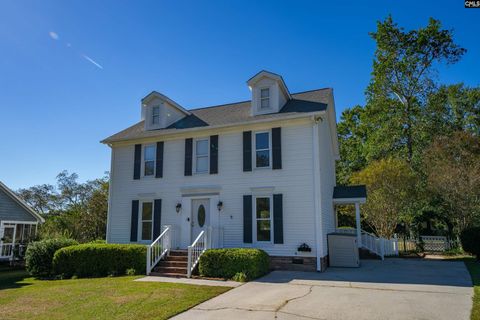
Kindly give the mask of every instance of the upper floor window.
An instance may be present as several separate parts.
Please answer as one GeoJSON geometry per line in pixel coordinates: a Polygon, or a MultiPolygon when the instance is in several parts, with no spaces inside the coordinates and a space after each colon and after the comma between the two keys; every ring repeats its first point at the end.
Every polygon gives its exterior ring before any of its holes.
{"type": "Polygon", "coordinates": [[[209,154],[208,145],[209,147],[208,139],[203,139],[199,140],[196,140],[195,145],[195,172],[198,173],[207,173],[208,171],[208,165],[209,161],[208,160],[209,154]]]}
{"type": "Polygon", "coordinates": [[[260,108],[262,109],[271,107],[270,106],[270,93],[269,88],[264,88],[260,90],[260,108]]]}
{"type": "Polygon", "coordinates": [[[141,228],[141,240],[151,240],[152,238],[153,207],[153,203],[151,202],[143,202],[142,205],[142,212],[140,224],[141,228]]]}
{"type": "Polygon", "coordinates": [[[270,132],[259,132],[255,134],[255,162],[257,168],[268,167],[270,166],[270,132]]]}
{"type": "Polygon", "coordinates": [[[153,145],[146,145],[144,149],[144,176],[149,176],[154,175],[155,167],[155,146],[153,145]]]}
{"type": "Polygon", "coordinates": [[[152,124],[155,125],[159,124],[160,116],[160,107],[158,106],[154,106],[152,109],[152,124]]]}
{"type": "Polygon", "coordinates": [[[256,197],[255,200],[255,216],[256,224],[255,222],[256,228],[256,241],[261,242],[270,242],[272,238],[271,233],[272,235],[272,223],[271,204],[270,197],[256,197]]]}

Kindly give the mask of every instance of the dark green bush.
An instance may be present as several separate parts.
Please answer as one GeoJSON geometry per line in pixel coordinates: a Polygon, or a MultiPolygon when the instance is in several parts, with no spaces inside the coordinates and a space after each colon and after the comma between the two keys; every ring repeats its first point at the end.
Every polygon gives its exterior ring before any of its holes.
{"type": "Polygon", "coordinates": [[[199,272],[201,276],[220,278],[233,279],[251,280],[264,275],[269,272],[269,256],[265,251],[258,249],[253,249],[234,248],[230,249],[212,249],[208,250],[200,257],[199,266],[199,272]],[[241,272],[245,275],[240,277],[241,272]]]}
{"type": "Polygon", "coordinates": [[[53,263],[55,273],[64,277],[90,277],[113,276],[129,274],[144,274],[146,266],[146,246],[127,244],[123,245],[119,244],[97,244],[87,243],[60,249],[54,254],[53,263]]]}
{"type": "Polygon", "coordinates": [[[33,242],[28,245],[25,256],[25,260],[26,268],[29,273],[34,276],[41,277],[50,277],[53,273],[52,264],[52,260],[55,253],[58,249],[69,246],[78,244],[78,242],[71,239],[60,238],[58,239],[50,239],[33,242]]]}
{"type": "Polygon", "coordinates": [[[463,250],[477,257],[477,259],[480,259],[480,227],[473,227],[471,228],[466,229],[461,233],[460,237],[463,250]]]}

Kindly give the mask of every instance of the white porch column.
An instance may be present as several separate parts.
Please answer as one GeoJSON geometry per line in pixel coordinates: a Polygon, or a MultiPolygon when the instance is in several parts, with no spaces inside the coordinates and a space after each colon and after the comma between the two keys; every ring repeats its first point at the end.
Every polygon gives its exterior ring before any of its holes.
{"type": "Polygon", "coordinates": [[[359,202],[356,202],[355,205],[356,223],[357,242],[359,248],[363,247],[362,246],[361,231],[360,208],[360,206],[359,202]]]}

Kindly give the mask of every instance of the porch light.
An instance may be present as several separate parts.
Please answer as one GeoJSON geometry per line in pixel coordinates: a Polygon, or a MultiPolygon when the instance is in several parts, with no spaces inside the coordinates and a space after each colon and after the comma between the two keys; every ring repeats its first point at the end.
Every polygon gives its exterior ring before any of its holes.
{"type": "Polygon", "coordinates": [[[175,209],[176,207],[176,212],[179,213],[182,207],[182,204],[181,203],[177,203],[175,209]]]}
{"type": "Polygon", "coordinates": [[[224,202],[220,201],[217,203],[217,207],[218,211],[221,211],[223,207],[223,203],[224,202]]]}

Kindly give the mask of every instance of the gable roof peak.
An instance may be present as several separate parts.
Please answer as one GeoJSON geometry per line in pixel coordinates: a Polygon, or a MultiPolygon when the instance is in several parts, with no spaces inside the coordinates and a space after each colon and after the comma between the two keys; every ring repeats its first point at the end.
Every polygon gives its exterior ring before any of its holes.
{"type": "Polygon", "coordinates": [[[141,100],[142,105],[146,105],[150,100],[154,98],[158,98],[168,103],[173,106],[186,115],[191,115],[191,112],[187,110],[171,99],[163,94],[160,93],[156,91],[153,91],[150,93],[141,100]]]}
{"type": "Polygon", "coordinates": [[[29,205],[14,192],[3,183],[0,180],[0,191],[2,191],[13,200],[16,202],[41,223],[45,222],[44,218],[30,207],[29,205]]]}

